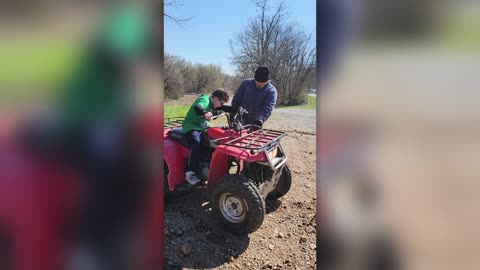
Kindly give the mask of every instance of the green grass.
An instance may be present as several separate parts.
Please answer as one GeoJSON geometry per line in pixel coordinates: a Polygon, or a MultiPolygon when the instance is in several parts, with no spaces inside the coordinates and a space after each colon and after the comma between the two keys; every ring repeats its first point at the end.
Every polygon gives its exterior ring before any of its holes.
{"type": "MultiPolygon", "coordinates": [[[[187,113],[190,107],[191,106],[185,105],[169,104],[165,104],[164,109],[164,118],[183,116],[186,116],[187,113]]],[[[307,103],[305,104],[293,106],[282,106],[275,108],[278,109],[291,108],[316,110],[316,97],[308,96],[307,99],[307,103]]],[[[211,123],[213,124],[211,125],[225,122],[224,120],[220,119],[216,121],[211,123]]]]}
{"type": "Polygon", "coordinates": [[[292,106],[280,106],[276,108],[278,109],[294,108],[297,109],[306,109],[315,110],[316,108],[316,96],[307,96],[307,101],[305,104],[292,106]]]}
{"type": "Polygon", "coordinates": [[[182,116],[185,117],[189,109],[189,106],[183,105],[165,105],[164,108],[164,118],[175,117],[182,116]]]}
{"type": "Polygon", "coordinates": [[[442,33],[445,40],[449,45],[461,48],[473,48],[480,49],[480,17],[477,10],[463,10],[463,11],[454,13],[449,16],[446,22],[445,31],[442,33]]]}

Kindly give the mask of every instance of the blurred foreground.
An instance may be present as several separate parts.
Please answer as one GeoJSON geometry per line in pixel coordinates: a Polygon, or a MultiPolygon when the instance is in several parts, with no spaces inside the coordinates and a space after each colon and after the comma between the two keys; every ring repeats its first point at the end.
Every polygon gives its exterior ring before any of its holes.
{"type": "Polygon", "coordinates": [[[161,229],[163,225],[163,192],[161,160],[162,86],[161,78],[163,45],[163,6],[144,3],[137,4],[125,2],[112,4],[101,3],[57,4],[46,2],[41,5],[26,2],[21,5],[5,5],[14,15],[2,17],[0,54],[3,60],[0,69],[1,108],[0,131],[0,269],[4,270],[149,269],[157,269],[163,265],[163,237],[161,229]]]}

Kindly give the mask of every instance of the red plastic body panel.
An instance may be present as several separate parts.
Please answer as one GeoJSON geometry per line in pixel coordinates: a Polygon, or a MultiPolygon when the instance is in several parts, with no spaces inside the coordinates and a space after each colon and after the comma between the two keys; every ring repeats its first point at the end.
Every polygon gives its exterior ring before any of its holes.
{"type": "Polygon", "coordinates": [[[6,229],[13,241],[12,270],[29,270],[33,269],[44,270],[59,270],[64,269],[65,251],[68,244],[68,224],[71,220],[80,195],[80,189],[72,172],[59,164],[17,149],[4,149],[0,154],[0,221],[6,229]]]}
{"type": "Polygon", "coordinates": [[[169,190],[173,191],[176,186],[182,184],[185,180],[186,162],[189,156],[189,149],[167,137],[168,138],[164,138],[164,159],[168,167],[169,172],[168,177],[169,190]]]}

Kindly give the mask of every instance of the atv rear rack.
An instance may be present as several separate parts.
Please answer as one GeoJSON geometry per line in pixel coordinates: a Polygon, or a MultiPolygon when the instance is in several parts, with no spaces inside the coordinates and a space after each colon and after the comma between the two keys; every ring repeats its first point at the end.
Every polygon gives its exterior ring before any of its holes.
{"type": "Polygon", "coordinates": [[[164,119],[164,128],[174,128],[181,127],[183,122],[185,118],[186,117],[169,117],[164,119]]]}

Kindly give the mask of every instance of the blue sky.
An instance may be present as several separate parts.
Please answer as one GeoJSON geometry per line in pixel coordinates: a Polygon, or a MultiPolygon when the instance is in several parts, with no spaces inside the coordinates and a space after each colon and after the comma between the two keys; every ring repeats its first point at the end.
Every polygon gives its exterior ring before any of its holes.
{"type": "MultiPolygon", "coordinates": [[[[256,16],[256,8],[253,0],[182,0],[184,5],[170,9],[166,9],[167,14],[179,17],[187,17],[192,18],[181,27],[165,18],[165,48],[166,52],[183,57],[194,63],[211,64],[216,64],[221,66],[224,72],[233,74],[235,69],[231,64],[229,58],[231,57],[229,45],[229,40],[234,38],[237,33],[241,32],[251,19],[256,16]]],[[[314,33],[316,21],[315,16],[316,8],[316,0],[285,0],[289,21],[296,22],[308,33],[314,33]]],[[[275,0],[270,4],[279,2],[275,0]]]]}

